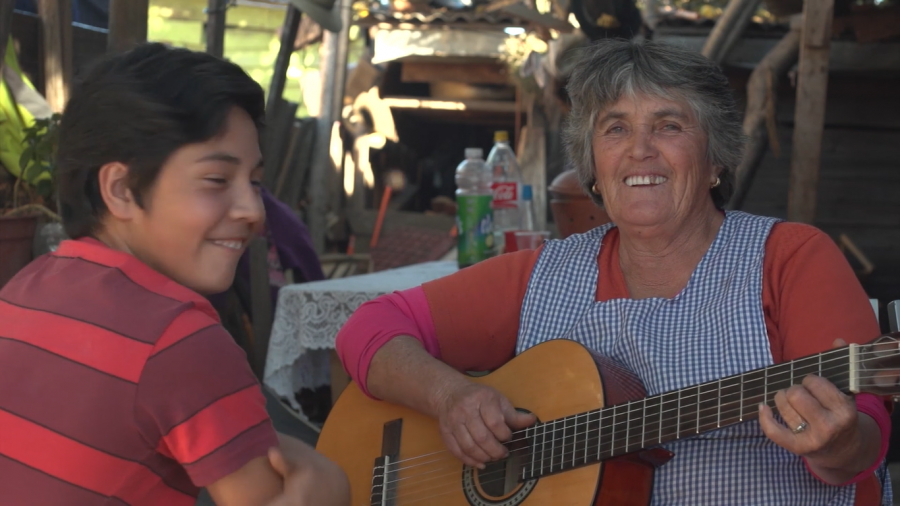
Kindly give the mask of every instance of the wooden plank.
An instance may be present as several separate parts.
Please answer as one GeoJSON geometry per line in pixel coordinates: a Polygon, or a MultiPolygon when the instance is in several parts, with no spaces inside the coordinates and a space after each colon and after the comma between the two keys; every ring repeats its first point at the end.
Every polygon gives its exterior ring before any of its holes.
{"type": "Polygon", "coordinates": [[[515,102],[507,101],[479,100],[443,100],[413,97],[404,97],[397,96],[393,97],[386,97],[381,100],[393,109],[425,109],[451,111],[475,111],[509,113],[515,113],[516,107],[515,102]]]}
{"type": "Polygon", "coordinates": [[[109,7],[109,20],[108,51],[114,53],[125,52],[142,43],[147,42],[147,25],[149,5],[149,0],[110,0],[109,7]]]}
{"type": "Polygon", "coordinates": [[[788,203],[788,220],[813,224],[816,205],[816,189],[818,184],[826,99],[830,40],[834,0],[806,0],[804,9],[797,88],[797,97],[788,203]]]}
{"type": "Polygon", "coordinates": [[[206,52],[212,55],[220,58],[224,56],[226,13],[228,6],[228,0],[208,0],[206,28],[206,52]]]}
{"type": "Polygon", "coordinates": [[[71,4],[70,0],[38,0],[38,10],[42,23],[42,40],[44,71],[44,95],[49,105],[54,112],[62,112],[66,103],[72,76],[72,31],[71,4]]]}
{"type": "Polygon", "coordinates": [[[14,1],[9,0],[0,2],[0,70],[1,72],[4,64],[7,44],[10,38],[12,28],[13,8],[14,1]]]}
{"type": "Polygon", "coordinates": [[[473,84],[488,84],[507,85],[511,83],[506,69],[503,65],[495,63],[469,63],[415,62],[403,62],[401,70],[401,82],[435,82],[446,81],[473,84]]]}
{"type": "Polygon", "coordinates": [[[275,111],[280,105],[284,91],[286,80],[286,72],[289,65],[302,14],[297,8],[290,4],[287,8],[281,34],[279,51],[275,63],[274,73],[270,84],[266,107],[267,111],[267,120],[271,120],[275,111]]]}
{"type": "Polygon", "coordinates": [[[264,371],[267,356],[273,316],[268,264],[268,242],[263,236],[252,239],[249,249],[251,307],[252,318],[253,338],[256,360],[256,367],[259,372],[264,371]]]}

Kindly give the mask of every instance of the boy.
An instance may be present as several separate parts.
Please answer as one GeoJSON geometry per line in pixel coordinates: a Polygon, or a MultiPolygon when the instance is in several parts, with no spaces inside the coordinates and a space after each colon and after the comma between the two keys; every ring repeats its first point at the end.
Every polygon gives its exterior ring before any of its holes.
{"type": "Polygon", "coordinates": [[[58,164],[60,210],[68,237],[55,253],[36,259],[0,290],[0,505],[194,505],[200,487],[205,487],[219,506],[286,504],[325,506],[349,504],[349,487],[341,470],[301,442],[276,434],[265,410],[265,400],[243,352],[219,323],[215,311],[201,295],[223,292],[231,285],[239,258],[265,219],[259,189],[262,165],[259,137],[265,108],[262,89],[237,66],[205,54],[149,43],[98,64],[74,90],[61,122],[58,164]]]}

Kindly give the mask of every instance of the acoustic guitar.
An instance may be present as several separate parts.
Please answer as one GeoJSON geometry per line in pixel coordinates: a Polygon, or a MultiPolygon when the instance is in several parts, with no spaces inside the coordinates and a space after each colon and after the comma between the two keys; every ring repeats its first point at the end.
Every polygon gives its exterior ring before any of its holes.
{"type": "Polygon", "coordinates": [[[569,340],[552,340],[529,349],[496,371],[471,380],[493,387],[508,397],[517,408],[536,414],[537,424],[514,433],[507,445],[509,456],[480,470],[465,465],[446,450],[436,420],[406,408],[368,398],[352,383],[338,399],[318,439],[317,449],[340,465],[350,477],[353,506],[532,506],[648,505],[654,469],[673,456],[659,445],[756,418],[761,401],[774,408],[774,393],[802,381],[809,373],[825,377],[846,393],[870,392],[879,395],[900,394],[897,384],[900,377],[900,332],[860,345],[853,345],[646,398],[642,384],[628,369],[569,340]]]}

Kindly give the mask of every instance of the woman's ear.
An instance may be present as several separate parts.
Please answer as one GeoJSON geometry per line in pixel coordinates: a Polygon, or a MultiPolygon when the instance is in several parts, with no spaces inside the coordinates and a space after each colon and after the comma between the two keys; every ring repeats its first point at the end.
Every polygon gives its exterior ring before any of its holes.
{"type": "Polygon", "coordinates": [[[125,164],[118,162],[112,162],[102,166],[99,171],[98,176],[99,189],[103,200],[110,215],[120,220],[130,220],[133,216],[134,210],[138,207],[133,195],[127,184],[129,172],[128,168],[125,164]]]}

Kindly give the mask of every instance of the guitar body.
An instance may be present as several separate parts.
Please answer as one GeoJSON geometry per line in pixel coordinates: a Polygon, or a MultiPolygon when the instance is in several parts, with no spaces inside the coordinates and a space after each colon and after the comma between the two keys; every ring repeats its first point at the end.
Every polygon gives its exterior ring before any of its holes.
{"type": "MultiPolygon", "coordinates": [[[[353,506],[387,505],[404,506],[411,504],[429,506],[541,506],[635,506],[649,504],[654,465],[639,455],[628,455],[546,476],[524,483],[515,483],[515,476],[501,468],[489,468],[481,472],[469,469],[447,451],[435,420],[409,409],[369,399],[352,383],[336,403],[319,437],[317,449],[342,467],[350,479],[353,506]],[[394,453],[397,470],[384,478],[387,494],[373,497],[373,473],[378,457],[394,453]]],[[[576,342],[556,340],[531,348],[498,370],[471,380],[493,387],[508,397],[515,407],[532,412],[543,422],[644,397],[641,383],[621,367],[612,366],[576,342]]]]}

